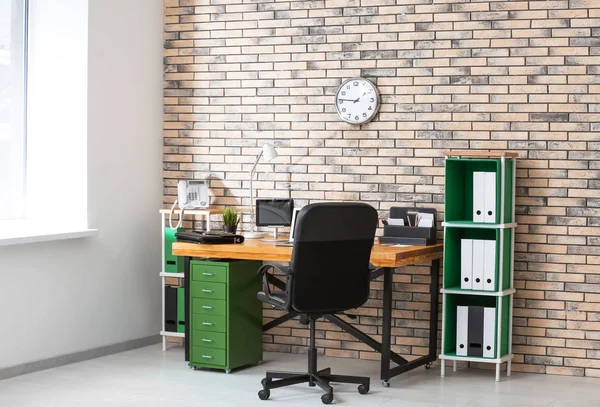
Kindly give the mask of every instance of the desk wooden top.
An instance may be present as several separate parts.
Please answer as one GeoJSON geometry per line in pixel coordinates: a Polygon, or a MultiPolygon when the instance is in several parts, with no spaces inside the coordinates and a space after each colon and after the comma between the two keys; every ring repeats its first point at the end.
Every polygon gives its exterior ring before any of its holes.
{"type": "MultiPolygon", "coordinates": [[[[243,244],[200,244],[179,242],[173,243],[173,255],[178,256],[256,260],[287,262],[291,261],[292,247],[276,246],[274,242],[264,242],[259,239],[247,239],[243,244]]],[[[397,247],[375,244],[371,253],[371,263],[378,267],[400,267],[442,258],[443,244],[438,244],[427,246],[417,246],[397,247]]]]}

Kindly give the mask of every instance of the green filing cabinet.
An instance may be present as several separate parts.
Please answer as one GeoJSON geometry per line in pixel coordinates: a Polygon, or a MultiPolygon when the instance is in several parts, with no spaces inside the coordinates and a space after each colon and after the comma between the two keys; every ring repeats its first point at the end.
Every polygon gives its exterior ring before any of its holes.
{"type": "Polygon", "coordinates": [[[189,316],[189,363],[191,367],[222,369],[228,372],[233,369],[262,361],[262,304],[256,297],[257,292],[261,290],[261,278],[256,274],[263,262],[257,261],[206,261],[192,260],[190,264],[190,276],[189,287],[190,291],[189,316]]]}

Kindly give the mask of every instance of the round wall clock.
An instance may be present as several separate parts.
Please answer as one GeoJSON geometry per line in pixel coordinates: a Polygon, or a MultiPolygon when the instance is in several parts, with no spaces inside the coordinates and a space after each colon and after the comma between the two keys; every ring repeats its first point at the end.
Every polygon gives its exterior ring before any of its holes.
{"type": "Polygon", "coordinates": [[[341,84],[335,95],[335,105],[338,113],[343,121],[353,124],[363,124],[371,121],[375,116],[379,107],[379,94],[374,84],[365,78],[353,78],[345,81],[341,84]]]}

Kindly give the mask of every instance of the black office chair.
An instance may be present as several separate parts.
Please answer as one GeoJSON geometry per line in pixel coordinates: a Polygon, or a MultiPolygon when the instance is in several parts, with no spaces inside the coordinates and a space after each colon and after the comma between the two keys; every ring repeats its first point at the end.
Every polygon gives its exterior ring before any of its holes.
{"type": "Polygon", "coordinates": [[[363,305],[369,297],[370,275],[369,262],[378,220],[377,211],[369,205],[361,203],[319,203],[306,206],[299,212],[296,222],[292,257],[288,268],[269,264],[260,267],[259,272],[263,277],[263,291],[257,295],[261,301],[279,309],[300,313],[310,325],[310,345],[308,351],[308,373],[275,372],[269,371],[262,381],[263,390],[258,393],[260,399],[265,400],[269,398],[271,389],[308,382],[310,386],[318,386],[326,392],[321,398],[323,404],[330,404],[333,400],[333,390],[329,383],[334,382],[359,384],[358,388],[359,394],[365,394],[369,391],[370,379],[365,377],[334,375],[329,368],[317,371],[317,350],[315,346],[315,321],[323,315],[340,313],[363,305]],[[271,291],[268,282],[268,271],[278,269],[286,275],[285,291],[271,291]]]}

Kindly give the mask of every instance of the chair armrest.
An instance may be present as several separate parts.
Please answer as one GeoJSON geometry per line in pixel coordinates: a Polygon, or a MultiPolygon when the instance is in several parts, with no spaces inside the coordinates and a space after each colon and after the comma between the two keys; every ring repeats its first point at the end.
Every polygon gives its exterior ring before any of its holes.
{"type": "Polygon", "coordinates": [[[280,298],[276,296],[272,296],[272,293],[269,287],[269,270],[276,270],[286,275],[287,276],[292,274],[291,270],[289,266],[283,266],[275,264],[265,264],[261,266],[257,272],[258,275],[262,276],[263,284],[263,291],[265,295],[267,302],[273,305],[278,305],[284,307],[287,303],[282,302],[280,298]]]}
{"type": "Polygon", "coordinates": [[[290,267],[291,266],[285,266],[277,264],[267,263],[260,267],[257,273],[260,275],[263,275],[267,273],[269,269],[273,268],[286,275],[292,274],[290,267]]]}

